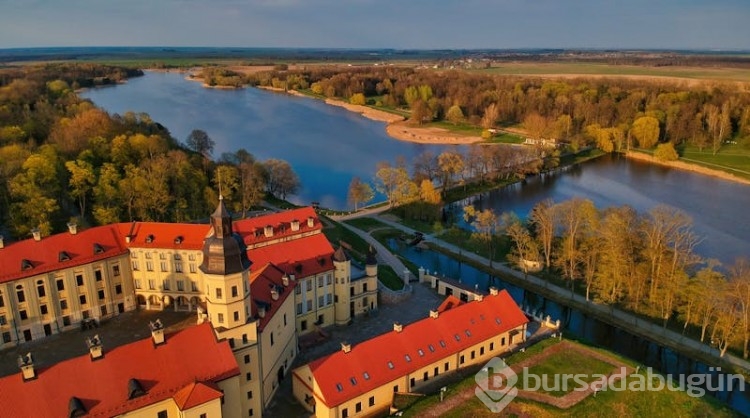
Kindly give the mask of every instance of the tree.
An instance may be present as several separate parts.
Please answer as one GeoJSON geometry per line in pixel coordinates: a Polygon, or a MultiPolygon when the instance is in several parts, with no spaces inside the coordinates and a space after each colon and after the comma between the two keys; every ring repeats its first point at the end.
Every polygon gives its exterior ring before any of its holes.
{"type": "Polygon", "coordinates": [[[188,136],[186,140],[186,144],[188,148],[202,155],[206,160],[210,159],[214,149],[215,143],[208,135],[205,131],[198,129],[194,129],[188,136]]]}
{"type": "Polygon", "coordinates": [[[96,182],[96,177],[93,166],[89,162],[79,159],[74,161],[66,161],[65,166],[70,174],[69,184],[71,197],[78,200],[81,217],[86,215],[86,198],[96,182]]]}
{"type": "Polygon", "coordinates": [[[227,165],[223,164],[217,166],[214,173],[213,184],[223,198],[230,202],[237,204],[236,206],[240,206],[235,196],[236,193],[239,187],[239,171],[237,167],[233,165],[227,165]]]}
{"type": "Polygon", "coordinates": [[[673,143],[668,142],[661,144],[657,145],[654,152],[654,156],[657,160],[662,161],[675,161],[679,159],[679,155],[675,149],[673,143]]]}
{"type": "Polygon", "coordinates": [[[485,209],[481,211],[476,210],[473,205],[464,206],[464,220],[474,228],[475,232],[472,233],[472,237],[486,244],[488,248],[488,253],[489,265],[492,266],[493,256],[493,240],[499,226],[499,221],[497,215],[490,209],[485,209]]]}
{"type": "Polygon", "coordinates": [[[121,178],[119,171],[115,165],[111,163],[105,163],[100,170],[99,177],[97,183],[93,188],[94,198],[94,204],[93,213],[95,221],[100,225],[120,222],[120,203],[121,198],[119,190],[119,185],[121,178]]]}
{"type": "Polygon", "coordinates": [[[364,94],[360,93],[355,93],[357,94],[352,95],[350,99],[350,104],[355,105],[365,105],[366,103],[366,99],[364,94]]]}
{"type": "Polygon", "coordinates": [[[403,188],[405,183],[410,182],[408,174],[405,168],[397,167],[392,167],[388,162],[378,163],[378,169],[375,175],[375,185],[377,190],[385,195],[389,202],[389,206],[392,207],[400,201],[403,193],[398,190],[403,188]]]}
{"type": "Polygon", "coordinates": [[[583,261],[584,257],[582,243],[585,239],[584,237],[591,236],[595,231],[598,218],[598,214],[593,202],[587,199],[577,198],[573,198],[557,205],[557,220],[562,236],[562,243],[558,258],[558,264],[562,268],[564,276],[571,281],[571,288],[574,280],[578,278],[579,274],[579,266],[583,261]]]}
{"type": "Polygon", "coordinates": [[[639,148],[651,148],[656,145],[659,139],[660,133],[659,121],[657,118],[650,116],[642,116],[634,121],[631,130],[631,134],[637,139],[639,148]]]}
{"type": "Polygon", "coordinates": [[[359,204],[363,204],[368,202],[374,198],[374,192],[371,186],[367,183],[361,181],[359,177],[353,177],[351,181],[349,186],[348,197],[348,201],[354,205],[354,210],[357,211],[359,206],[359,204]]]}
{"type": "Polygon", "coordinates": [[[548,270],[551,266],[552,246],[555,234],[555,229],[557,217],[556,208],[552,200],[546,199],[533,207],[529,215],[529,222],[533,227],[543,253],[545,261],[545,266],[548,270]]]}
{"type": "Polygon", "coordinates": [[[451,122],[455,125],[463,121],[465,117],[463,112],[460,106],[455,104],[449,108],[446,114],[446,119],[451,122]]]}
{"type": "Polygon", "coordinates": [[[289,195],[296,193],[301,186],[298,176],[293,170],[289,163],[283,160],[277,159],[269,159],[263,163],[267,178],[266,184],[268,192],[275,196],[285,199],[289,195]]]}
{"type": "Polygon", "coordinates": [[[452,151],[443,151],[438,157],[437,161],[440,174],[442,179],[443,193],[446,193],[450,188],[454,177],[463,171],[464,167],[464,161],[462,156],[460,153],[452,151]]]}
{"type": "Polygon", "coordinates": [[[515,244],[511,257],[524,272],[528,274],[529,264],[538,261],[539,255],[539,250],[537,245],[528,230],[521,222],[515,214],[506,212],[501,215],[501,222],[502,228],[505,232],[515,244]]]}
{"type": "Polygon", "coordinates": [[[416,100],[411,107],[411,111],[410,120],[420,125],[426,122],[432,121],[433,117],[433,112],[425,102],[421,100],[416,100]]]}
{"type": "Polygon", "coordinates": [[[499,115],[499,111],[497,106],[495,103],[491,103],[491,104],[487,106],[482,117],[481,122],[481,126],[485,129],[490,129],[494,127],[499,115]]]}
{"type": "Polygon", "coordinates": [[[735,304],[738,318],[738,328],[742,338],[742,342],[743,358],[747,359],[750,352],[750,262],[746,259],[742,258],[737,260],[730,268],[729,275],[731,293],[735,304]]]}
{"type": "Polygon", "coordinates": [[[246,218],[249,208],[262,202],[264,191],[266,188],[265,178],[266,176],[263,165],[255,161],[254,156],[242,148],[235,153],[236,162],[239,172],[239,189],[241,196],[242,216],[246,218]]]}
{"type": "Polygon", "coordinates": [[[523,121],[524,128],[525,128],[531,138],[538,139],[542,139],[548,137],[551,131],[551,124],[549,119],[535,112],[525,117],[523,121]]]}

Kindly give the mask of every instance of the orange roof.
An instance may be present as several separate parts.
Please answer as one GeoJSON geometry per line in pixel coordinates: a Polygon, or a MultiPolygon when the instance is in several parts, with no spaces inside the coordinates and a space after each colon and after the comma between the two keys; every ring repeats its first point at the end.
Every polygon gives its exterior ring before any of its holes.
{"type": "Polygon", "coordinates": [[[40,241],[28,239],[7,245],[0,250],[0,283],[37,275],[57,270],[81,265],[127,253],[127,249],[124,242],[115,225],[110,225],[81,230],[74,235],[67,232],[45,237],[40,241]]]}
{"type": "Polygon", "coordinates": [[[190,396],[178,395],[186,386],[196,382],[216,382],[238,375],[239,369],[227,341],[218,341],[209,322],[166,335],[166,343],[154,347],[151,337],[108,350],[104,341],[104,357],[93,361],[86,355],[61,362],[46,368],[37,368],[37,379],[24,382],[19,374],[12,375],[0,378],[0,409],[3,415],[18,417],[42,417],[67,416],[70,398],[75,397],[81,401],[89,416],[113,416],[123,414],[175,396],[184,400],[183,405],[189,405],[191,401],[206,401],[211,393],[204,388],[191,391],[190,396]],[[136,378],[146,393],[128,400],[128,381],[136,378]]]}
{"type": "Polygon", "coordinates": [[[223,394],[220,389],[214,385],[200,382],[194,382],[189,384],[175,394],[173,398],[179,409],[183,411],[216,399],[221,398],[223,394]]]}
{"type": "Polygon", "coordinates": [[[437,309],[437,313],[441,313],[458,306],[464,303],[459,299],[452,295],[449,295],[440,305],[437,309]]]}
{"type": "Polygon", "coordinates": [[[248,256],[254,265],[264,265],[268,263],[272,263],[289,274],[294,274],[298,279],[333,269],[332,256],[334,251],[332,246],[323,234],[316,234],[267,246],[255,248],[248,250],[248,256]]]}
{"type": "Polygon", "coordinates": [[[267,241],[279,239],[281,237],[287,237],[311,232],[322,229],[322,224],[317,215],[312,207],[301,208],[263,215],[253,218],[245,219],[233,222],[234,230],[238,232],[243,238],[248,246],[256,245],[267,241]],[[267,226],[273,227],[273,237],[266,237],[264,231],[267,226]],[[299,231],[292,231],[291,224],[295,220],[299,222],[299,231]],[[308,226],[308,218],[312,218],[313,226],[308,226]]]}
{"type": "Polygon", "coordinates": [[[253,298],[252,308],[257,317],[258,312],[258,308],[261,304],[266,310],[266,315],[262,318],[258,317],[258,328],[261,332],[288,296],[292,294],[296,281],[288,280],[288,286],[284,287],[282,278],[285,272],[272,264],[268,263],[250,274],[251,294],[253,298]],[[272,299],[272,290],[277,289],[278,295],[277,301],[272,299]]]}
{"type": "Polygon", "coordinates": [[[323,396],[322,401],[329,407],[333,407],[464,349],[527,323],[528,319],[504,289],[496,295],[485,296],[482,301],[472,301],[440,313],[438,318],[426,318],[405,326],[401,332],[391,331],[368,340],[352,347],[348,354],[340,350],[328,356],[316,360],[308,364],[323,396]]]}
{"type": "Polygon", "coordinates": [[[173,223],[145,222],[133,222],[116,224],[123,239],[130,235],[130,241],[127,245],[128,247],[145,248],[174,249],[180,249],[199,250],[203,248],[203,243],[205,238],[209,232],[211,226],[207,224],[173,223]]]}

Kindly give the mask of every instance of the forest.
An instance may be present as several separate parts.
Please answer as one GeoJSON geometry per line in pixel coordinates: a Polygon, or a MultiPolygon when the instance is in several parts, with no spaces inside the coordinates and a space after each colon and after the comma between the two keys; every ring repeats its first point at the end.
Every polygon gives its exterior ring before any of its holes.
{"type": "Polygon", "coordinates": [[[95,64],[66,63],[25,66],[0,70],[0,208],[0,233],[7,238],[24,239],[36,228],[44,235],[64,230],[66,223],[74,220],[83,226],[136,220],[181,222],[205,219],[215,206],[220,189],[232,210],[244,216],[269,193],[282,198],[300,188],[299,179],[286,161],[274,159],[259,162],[246,149],[212,158],[214,142],[206,132],[196,129],[181,141],[173,137],[166,128],[143,113],[109,114],[75,94],[78,88],[114,83],[143,74],[138,70],[95,64]]]}

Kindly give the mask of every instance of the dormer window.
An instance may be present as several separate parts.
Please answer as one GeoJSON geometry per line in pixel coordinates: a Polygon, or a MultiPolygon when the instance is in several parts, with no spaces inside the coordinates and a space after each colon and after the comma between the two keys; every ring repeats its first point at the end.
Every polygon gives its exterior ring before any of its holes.
{"type": "Polygon", "coordinates": [[[446,342],[444,340],[440,340],[439,343],[442,348],[446,348],[446,342]]]}
{"type": "Polygon", "coordinates": [[[370,378],[370,376],[368,372],[364,372],[363,375],[363,376],[365,380],[369,380],[370,378]]]}
{"type": "Polygon", "coordinates": [[[65,251],[60,251],[58,257],[59,262],[62,262],[71,260],[71,258],[69,254],[65,251]]]}
{"type": "Polygon", "coordinates": [[[154,235],[152,234],[148,234],[145,240],[146,243],[152,243],[154,239],[154,235]]]}
{"type": "Polygon", "coordinates": [[[455,334],[454,337],[456,341],[460,341],[460,337],[459,334],[455,334]]]}
{"type": "Polygon", "coordinates": [[[387,362],[389,369],[394,369],[394,365],[392,361],[388,361],[388,364],[387,362]]]}
{"type": "Polygon", "coordinates": [[[93,246],[93,251],[95,255],[101,254],[104,253],[104,249],[102,245],[97,243],[94,243],[93,246]]]}
{"type": "Polygon", "coordinates": [[[343,387],[341,383],[337,383],[336,386],[336,388],[338,392],[342,392],[343,391],[343,387]]]}
{"type": "Polygon", "coordinates": [[[21,262],[21,269],[24,270],[28,270],[33,269],[34,266],[33,265],[30,260],[26,259],[23,259],[21,262]]]}
{"type": "Polygon", "coordinates": [[[404,356],[406,361],[409,362],[411,362],[411,357],[407,354],[404,356]]]}
{"type": "Polygon", "coordinates": [[[422,349],[418,349],[418,353],[420,356],[424,356],[425,353],[424,352],[422,349]]]}
{"type": "Polygon", "coordinates": [[[145,395],[146,393],[139,381],[135,378],[131,378],[128,382],[128,399],[133,399],[140,396],[145,395]]]}
{"type": "Polygon", "coordinates": [[[177,236],[174,240],[174,244],[176,245],[180,245],[183,241],[183,236],[177,236]]]}
{"type": "Polygon", "coordinates": [[[471,333],[468,329],[464,331],[466,332],[465,333],[467,337],[471,337],[471,333]]]}
{"type": "Polygon", "coordinates": [[[350,377],[350,383],[354,386],[358,385],[357,384],[357,381],[355,377],[350,377]]]}

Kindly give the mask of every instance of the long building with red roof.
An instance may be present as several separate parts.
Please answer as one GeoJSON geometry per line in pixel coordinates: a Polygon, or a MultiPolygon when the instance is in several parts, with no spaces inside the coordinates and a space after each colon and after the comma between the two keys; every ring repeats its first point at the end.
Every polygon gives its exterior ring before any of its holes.
{"type": "Polygon", "coordinates": [[[485,363],[491,358],[502,354],[525,340],[526,326],[529,321],[507,292],[491,289],[490,295],[463,304],[453,296],[437,310],[430,312],[426,318],[405,326],[394,324],[394,330],[355,345],[341,344],[343,349],[293,370],[293,390],[295,398],[317,417],[340,417],[367,416],[388,412],[395,392],[411,392],[440,375],[471,365],[485,363]]]}
{"type": "Polygon", "coordinates": [[[91,354],[77,357],[42,368],[34,368],[33,358],[22,358],[23,369],[21,373],[0,378],[0,409],[2,415],[22,418],[74,416],[107,417],[126,415],[157,416],[240,416],[240,394],[239,389],[240,371],[228,341],[218,341],[211,325],[203,324],[164,336],[163,329],[155,329],[152,337],[110,349],[102,348],[102,340],[91,346],[91,354]]]}

